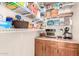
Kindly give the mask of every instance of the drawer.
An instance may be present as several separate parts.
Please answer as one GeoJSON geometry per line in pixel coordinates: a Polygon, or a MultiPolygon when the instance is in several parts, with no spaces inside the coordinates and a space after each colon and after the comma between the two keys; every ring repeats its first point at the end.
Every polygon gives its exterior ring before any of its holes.
{"type": "Polygon", "coordinates": [[[65,43],[65,47],[70,48],[78,48],[79,45],[74,43],[65,43]]]}
{"type": "Polygon", "coordinates": [[[51,41],[47,40],[46,43],[46,45],[55,46],[57,47],[57,43],[59,43],[55,41],[51,41]]]}
{"type": "Polygon", "coordinates": [[[0,56],[8,56],[10,54],[7,52],[0,52],[0,56]]]}
{"type": "Polygon", "coordinates": [[[45,40],[41,40],[37,39],[35,41],[36,43],[40,43],[41,44],[45,42],[45,40]]]}
{"type": "Polygon", "coordinates": [[[0,56],[5,56],[9,55],[9,53],[8,49],[0,49],[0,56]]]}

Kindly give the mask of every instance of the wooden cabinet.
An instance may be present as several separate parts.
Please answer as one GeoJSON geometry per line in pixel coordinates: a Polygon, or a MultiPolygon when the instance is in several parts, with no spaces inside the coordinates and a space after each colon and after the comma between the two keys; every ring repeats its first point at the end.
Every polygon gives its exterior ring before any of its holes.
{"type": "Polygon", "coordinates": [[[38,56],[78,56],[79,54],[79,48],[78,47],[79,45],[75,43],[70,43],[64,42],[54,41],[46,40],[42,40],[36,39],[35,42],[35,55],[38,56]]]}
{"type": "Polygon", "coordinates": [[[44,42],[46,41],[40,40],[35,40],[35,48],[36,46],[35,51],[35,55],[40,56],[46,55],[45,54],[45,43],[44,42]]]}

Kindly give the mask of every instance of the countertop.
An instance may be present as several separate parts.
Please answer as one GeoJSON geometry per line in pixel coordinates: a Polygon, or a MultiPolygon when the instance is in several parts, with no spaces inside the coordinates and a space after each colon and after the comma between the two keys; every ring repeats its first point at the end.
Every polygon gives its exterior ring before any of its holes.
{"type": "Polygon", "coordinates": [[[79,44],[79,41],[71,39],[67,39],[59,38],[55,38],[43,37],[38,37],[35,39],[46,40],[57,41],[62,42],[73,43],[79,44]]]}

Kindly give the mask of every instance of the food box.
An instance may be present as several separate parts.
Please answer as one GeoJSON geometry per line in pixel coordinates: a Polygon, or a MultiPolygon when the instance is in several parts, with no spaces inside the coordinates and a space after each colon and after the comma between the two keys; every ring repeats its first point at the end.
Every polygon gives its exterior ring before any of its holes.
{"type": "Polygon", "coordinates": [[[55,10],[51,10],[51,17],[57,17],[58,15],[58,10],[54,9],[55,10]]]}

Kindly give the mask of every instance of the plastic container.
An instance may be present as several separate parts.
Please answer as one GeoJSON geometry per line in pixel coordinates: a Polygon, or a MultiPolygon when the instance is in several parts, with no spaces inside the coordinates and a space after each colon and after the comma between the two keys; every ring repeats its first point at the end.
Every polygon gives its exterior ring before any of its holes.
{"type": "Polygon", "coordinates": [[[0,28],[2,29],[6,28],[4,29],[8,28],[11,28],[12,26],[12,22],[4,21],[0,21],[0,28]]]}
{"type": "Polygon", "coordinates": [[[14,19],[10,17],[6,17],[6,21],[12,22],[13,20],[14,19]]]}

